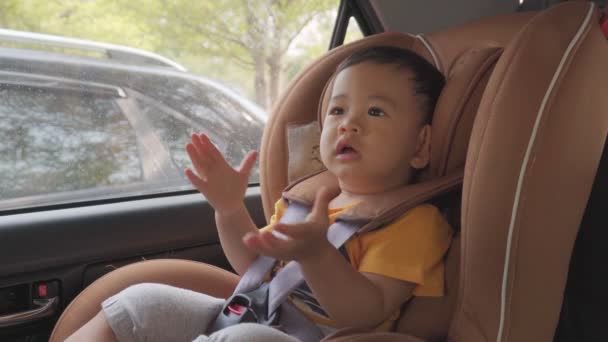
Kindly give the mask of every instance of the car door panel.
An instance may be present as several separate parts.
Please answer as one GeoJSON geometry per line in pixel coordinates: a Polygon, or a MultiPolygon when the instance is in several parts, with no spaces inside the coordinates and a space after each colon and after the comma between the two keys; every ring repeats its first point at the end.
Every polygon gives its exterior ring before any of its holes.
{"type": "MultiPolygon", "coordinates": [[[[199,193],[185,194],[94,205],[0,216],[0,236],[2,236],[0,252],[0,306],[0,325],[3,316],[14,313],[2,312],[2,304],[10,300],[11,295],[2,296],[1,289],[14,289],[28,294],[13,293],[12,298],[19,297],[21,308],[25,305],[29,311],[35,308],[32,295],[36,293],[38,282],[59,281],[59,313],[74,297],[95,280],[116,268],[143,260],[161,258],[177,258],[204,262],[229,269],[229,265],[221,249],[215,225],[213,209],[199,193]]],[[[245,202],[257,226],[263,226],[265,222],[258,186],[247,189],[245,202]]],[[[28,326],[28,333],[44,328],[59,316],[55,315],[35,323],[0,329],[0,341],[28,326]]]]}

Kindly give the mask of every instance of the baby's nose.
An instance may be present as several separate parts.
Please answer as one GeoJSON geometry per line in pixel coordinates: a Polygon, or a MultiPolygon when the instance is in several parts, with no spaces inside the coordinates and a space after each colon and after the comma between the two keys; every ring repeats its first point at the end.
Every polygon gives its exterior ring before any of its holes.
{"type": "Polygon", "coordinates": [[[341,133],[349,132],[358,133],[360,132],[360,127],[355,123],[351,121],[353,120],[347,120],[340,125],[339,129],[341,133]]]}

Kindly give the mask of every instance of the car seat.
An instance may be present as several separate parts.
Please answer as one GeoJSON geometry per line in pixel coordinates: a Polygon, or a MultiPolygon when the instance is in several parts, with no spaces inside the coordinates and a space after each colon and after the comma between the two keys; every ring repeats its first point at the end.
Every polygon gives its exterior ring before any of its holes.
{"type": "MultiPolygon", "coordinates": [[[[272,174],[267,183],[262,178],[262,191],[267,216],[271,215],[269,208],[289,182],[322,166],[316,159],[315,153],[319,138],[317,119],[317,108],[323,106],[324,92],[331,82],[331,77],[336,66],[354,50],[373,45],[392,45],[413,49],[428,59],[445,73],[448,81],[434,113],[433,133],[436,137],[433,142],[432,165],[423,176],[428,178],[462,170],[469,136],[475,112],[492,69],[501,52],[499,47],[468,48],[455,57],[456,62],[446,60],[441,62],[425,37],[386,32],[331,51],[304,71],[286,92],[273,112],[265,132],[261,151],[261,173],[283,172],[283,175],[272,174]],[[290,150],[288,161],[275,158],[288,152],[272,150],[279,145],[290,150]],[[270,192],[273,187],[279,190],[277,195],[270,192]],[[264,165],[276,165],[268,170],[264,165]],[[296,119],[292,119],[287,115],[296,115],[296,119]],[[446,68],[442,64],[451,66],[446,68]]],[[[105,276],[89,286],[65,311],[56,327],[51,340],[61,340],[93,316],[102,300],[134,283],[145,281],[166,283],[222,297],[228,296],[238,281],[238,277],[231,273],[200,263],[172,260],[153,260],[124,267],[105,276]],[[166,268],[171,269],[170,273],[162,271],[166,268]]],[[[404,316],[419,317],[408,312],[421,311],[426,315],[441,319],[441,324],[417,324],[411,327],[417,335],[432,339],[437,336],[445,336],[450,319],[451,309],[444,306],[453,306],[455,295],[439,299],[417,298],[407,305],[413,309],[404,310],[404,316]]],[[[448,269],[450,273],[449,287],[455,288],[458,260],[458,237],[451,248],[448,269]]],[[[452,194],[446,201],[453,201],[459,197],[452,194]]],[[[451,208],[447,205],[441,205],[446,211],[451,208]]],[[[406,328],[408,320],[403,319],[406,328]]],[[[429,322],[438,322],[436,318],[429,322]]]]}
{"type": "MultiPolygon", "coordinates": [[[[608,117],[605,113],[606,103],[606,74],[603,64],[608,56],[608,46],[599,29],[599,11],[593,3],[569,2],[540,13],[530,20],[506,47],[490,79],[482,99],[470,141],[467,156],[463,190],[460,279],[457,303],[448,338],[452,341],[552,341],[555,335],[572,250],[592,186],[608,130],[608,117]]],[[[334,341],[363,340],[363,335],[345,334],[332,336],[334,341]]],[[[368,340],[397,341],[401,338],[394,334],[373,337],[367,333],[368,340]]],[[[598,181],[595,194],[601,194],[603,182],[598,181]]]]}
{"type": "MultiPolygon", "coordinates": [[[[600,63],[606,60],[606,42],[596,26],[599,11],[590,3],[568,3],[540,13],[498,18],[499,26],[488,20],[424,37],[390,33],[373,36],[329,52],[303,72],[292,84],[275,107],[265,130],[260,154],[262,195],[266,216],[289,180],[299,176],[297,158],[293,158],[289,146],[308,146],[309,165],[314,157],[314,123],[321,95],[336,66],[351,50],[374,45],[394,45],[412,49],[433,62],[447,77],[446,87],[439,100],[433,121],[432,164],[424,178],[429,179],[462,169],[466,155],[463,198],[461,239],[455,239],[447,257],[446,296],[440,299],[414,298],[405,308],[396,333],[362,334],[347,330],[331,335],[327,340],[438,340],[447,336],[456,341],[547,341],[552,337],[559,313],[570,253],[595,172],[608,125],[600,109],[605,108],[600,63]],[[594,86],[584,90],[586,97],[574,96],[586,79],[594,86]],[[503,45],[507,47],[493,70],[503,45]],[[311,143],[289,144],[289,139],[311,143]],[[458,34],[480,30],[484,34],[458,34]],[[477,112],[470,142],[468,138],[477,112]],[[524,23],[523,29],[511,39],[524,23]]],[[[114,271],[94,282],[67,307],[54,330],[50,341],[61,341],[97,313],[102,300],[132,284],[143,282],[160,282],[224,297],[230,294],[239,279],[235,274],[201,263],[175,260],[155,260],[129,265],[114,271]]],[[[459,205],[451,194],[441,205],[448,213],[459,205]]]]}

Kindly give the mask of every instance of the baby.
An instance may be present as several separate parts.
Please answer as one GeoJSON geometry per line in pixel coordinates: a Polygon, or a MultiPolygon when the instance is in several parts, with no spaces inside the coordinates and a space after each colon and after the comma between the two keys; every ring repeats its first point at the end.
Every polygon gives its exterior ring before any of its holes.
{"type": "MultiPolygon", "coordinates": [[[[377,230],[353,236],[338,250],[327,240],[327,229],[341,211],[384,193],[389,193],[416,181],[417,174],[429,164],[431,135],[430,123],[435,104],[444,84],[444,78],[431,64],[413,52],[392,47],[372,47],[355,53],[339,65],[326,111],[322,116],[320,151],[323,164],[338,180],[340,193],[332,193],[323,187],[317,192],[312,211],[303,222],[292,224],[277,223],[288,206],[284,200],[278,200],[269,226],[260,230],[255,226],[243,202],[250,172],[255,162],[256,152],[250,152],[236,170],[230,167],[206,135],[194,135],[186,148],[196,171],[186,170],[186,176],[213,206],[222,249],[233,267],[241,276],[258,256],[263,255],[284,261],[296,260],[300,265],[306,282],[290,295],[290,302],[325,334],[342,327],[356,327],[387,331],[393,328],[402,306],[413,296],[443,296],[443,257],[450,244],[452,231],[436,208],[427,204],[413,208],[391,223],[377,230]]],[[[294,337],[272,327],[250,323],[235,325],[205,336],[206,331],[221,310],[224,300],[191,291],[158,284],[140,284],[128,288],[105,301],[99,314],[69,338],[76,340],[105,340],[134,341],[138,340],[211,341],[219,340],[278,341],[297,341],[294,337]]]]}

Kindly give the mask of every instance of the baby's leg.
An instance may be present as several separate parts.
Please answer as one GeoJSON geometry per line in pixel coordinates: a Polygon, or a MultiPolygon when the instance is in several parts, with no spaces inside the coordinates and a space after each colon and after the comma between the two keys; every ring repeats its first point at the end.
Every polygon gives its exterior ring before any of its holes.
{"type": "Polygon", "coordinates": [[[194,342],[239,342],[243,341],[254,342],[265,342],[269,341],[278,342],[299,342],[299,340],[276,329],[259,324],[251,323],[243,323],[228,327],[214,333],[207,337],[202,335],[197,338],[194,342]]]}
{"type": "Polygon", "coordinates": [[[95,317],[84,325],[78,330],[66,339],[65,342],[91,341],[108,342],[113,342],[117,341],[115,336],[110,327],[102,311],[100,311],[95,317]]]}
{"type": "Polygon", "coordinates": [[[101,341],[107,341],[107,328],[108,326],[115,337],[119,342],[132,341],[190,341],[206,331],[207,326],[211,324],[221,309],[224,300],[209,296],[201,293],[160,284],[145,283],[132,286],[109,298],[102,303],[102,311],[94,318],[73,335],[74,340],[101,341]]]}

